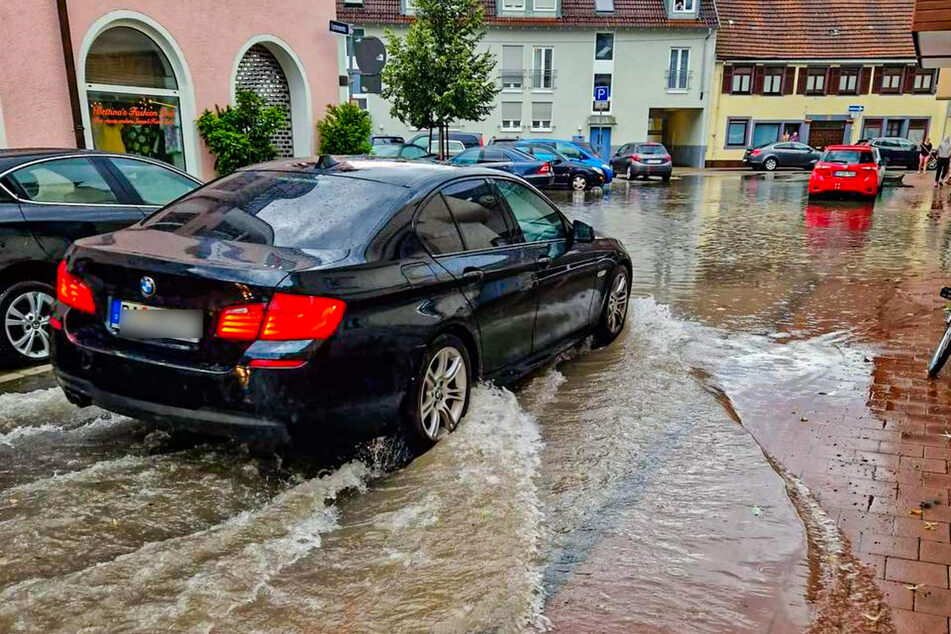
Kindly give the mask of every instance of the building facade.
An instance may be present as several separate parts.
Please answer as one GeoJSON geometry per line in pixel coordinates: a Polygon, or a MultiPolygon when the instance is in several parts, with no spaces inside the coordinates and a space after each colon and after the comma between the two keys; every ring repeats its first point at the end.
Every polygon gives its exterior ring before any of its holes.
{"type": "MultiPolygon", "coordinates": [[[[716,40],[716,13],[711,0],[645,0],[615,3],[611,0],[485,0],[487,32],[482,45],[495,55],[497,76],[501,89],[492,114],[482,122],[458,121],[452,128],[482,133],[486,141],[498,137],[585,139],[604,153],[632,141],[656,140],[666,143],[678,165],[701,165],[705,151],[706,113],[710,97],[716,40]],[[608,99],[600,102],[594,99],[596,87],[607,87],[608,99]]],[[[412,18],[413,6],[405,0],[336,0],[339,19],[355,25],[357,37],[382,37],[385,27],[403,35],[412,18]]],[[[375,133],[410,135],[416,132],[391,116],[388,102],[372,92],[373,79],[357,76],[349,92],[343,88],[341,99],[352,98],[370,110],[375,133]]],[[[347,74],[348,56],[342,41],[339,56],[342,76],[347,74]]]]}
{"type": "Polygon", "coordinates": [[[284,156],[315,154],[316,123],[326,104],[338,100],[337,39],[327,31],[328,20],[334,17],[334,2],[289,2],[279,11],[260,11],[260,2],[233,0],[229,3],[92,0],[20,0],[0,4],[0,28],[5,44],[0,53],[0,147],[84,147],[140,154],[166,161],[203,179],[214,176],[213,160],[198,137],[195,120],[203,110],[234,103],[236,89],[251,89],[287,111],[287,125],[272,140],[284,156]],[[69,71],[74,73],[75,89],[71,89],[69,71]]]}
{"type": "Polygon", "coordinates": [[[947,104],[936,99],[937,70],[918,68],[910,28],[914,0],[877,0],[860,3],[831,4],[822,0],[785,0],[778,5],[755,3],[744,0],[718,0],[720,23],[714,79],[717,93],[712,96],[706,166],[738,166],[746,149],[790,137],[816,147],[880,136],[903,137],[917,143],[926,137],[943,138],[947,132],[947,104]]]}

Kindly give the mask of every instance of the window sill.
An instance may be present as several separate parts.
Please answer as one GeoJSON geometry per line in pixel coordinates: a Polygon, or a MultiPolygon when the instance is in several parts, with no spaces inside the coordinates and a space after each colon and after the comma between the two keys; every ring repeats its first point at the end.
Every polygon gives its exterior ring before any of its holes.
{"type": "Polygon", "coordinates": [[[500,127],[500,132],[506,133],[510,133],[514,132],[519,133],[523,131],[523,127],[513,128],[508,128],[500,127]]]}
{"type": "Polygon", "coordinates": [[[536,132],[551,132],[553,131],[553,127],[541,128],[532,127],[529,131],[536,132]]]}
{"type": "Polygon", "coordinates": [[[554,90],[553,88],[532,88],[532,92],[534,93],[543,94],[551,94],[555,91],[554,90]]]}
{"type": "Polygon", "coordinates": [[[746,91],[732,91],[728,94],[735,96],[750,96],[752,92],[746,91]]]}
{"type": "Polygon", "coordinates": [[[524,87],[503,87],[501,93],[520,93],[524,92],[524,87]]]}
{"type": "Polygon", "coordinates": [[[667,88],[666,91],[669,94],[686,94],[690,92],[689,89],[685,88],[667,88]]]}

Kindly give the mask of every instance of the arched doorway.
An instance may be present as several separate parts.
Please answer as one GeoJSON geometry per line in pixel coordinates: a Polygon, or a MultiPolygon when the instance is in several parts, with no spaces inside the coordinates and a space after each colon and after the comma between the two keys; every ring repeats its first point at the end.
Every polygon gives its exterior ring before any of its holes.
{"type": "Polygon", "coordinates": [[[262,44],[255,44],[249,48],[239,62],[235,79],[235,90],[254,92],[265,100],[269,106],[281,108],[285,114],[285,125],[275,132],[271,140],[277,151],[277,157],[294,157],[293,128],[293,116],[290,89],[286,75],[276,57],[262,44]]]}
{"type": "Polygon", "coordinates": [[[287,43],[272,35],[262,34],[249,39],[238,52],[233,69],[232,92],[232,103],[238,90],[252,91],[264,98],[270,105],[282,108],[286,114],[285,127],[274,135],[272,141],[281,157],[310,156],[314,150],[314,138],[311,94],[302,62],[287,43]]]}
{"type": "Polygon", "coordinates": [[[191,111],[186,94],[187,74],[181,71],[184,62],[168,53],[173,48],[156,37],[157,31],[149,26],[123,19],[94,28],[87,37],[81,57],[83,75],[81,91],[86,103],[85,119],[87,143],[94,148],[106,151],[134,154],[163,161],[183,170],[195,171],[194,154],[188,144],[193,142],[191,135],[191,111]]]}

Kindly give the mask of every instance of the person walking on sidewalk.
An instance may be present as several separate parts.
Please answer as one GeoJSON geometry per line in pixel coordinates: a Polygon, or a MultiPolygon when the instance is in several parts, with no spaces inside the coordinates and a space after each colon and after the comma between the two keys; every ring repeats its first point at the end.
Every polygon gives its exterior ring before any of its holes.
{"type": "Polygon", "coordinates": [[[926,137],[919,146],[920,157],[919,162],[919,174],[923,174],[926,173],[929,160],[930,160],[933,149],[933,145],[930,141],[930,138],[926,137]]]}
{"type": "Polygon", "coordinates": [[[951,162],[951,138],[946,137],[939,146],[937,152],[937,164],[935,180],[935,187],[944,186],[944,180],[947,175],[948,169],[951,162]]]}

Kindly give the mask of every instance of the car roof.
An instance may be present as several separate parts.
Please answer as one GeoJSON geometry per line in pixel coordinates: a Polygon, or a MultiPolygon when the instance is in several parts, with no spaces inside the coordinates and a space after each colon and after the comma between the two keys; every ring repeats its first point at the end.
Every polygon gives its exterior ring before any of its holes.
{"type": "Polygon", "coordinates": [[[829,145],[825,146],[825,150],[846,150],[867,151],[870,149],[868,145],[829,145]]]}
{"type": "Polygon", "coordinates": [[[90,149],[62,148],[12,148],[8,149],[0,149],[0,173],[23,164],[38,160],[62,157],[81,156],[96,156],[120,158],[128,158],[145,161],[168,168],[170,170],[183,174],[196,181],[201,182],[193,176],[171,165],[158,160],[131,154],[106,152],[90,149]]]}
{"type": "MultiPolygon", "coordinates": [[[[406,188],[438,185],[461,175],[461,168],[434,163],[393,159],[386,157],[373,157],[361,156],[357,157],[339,156],[334,157],[320,156],[277,160],[242,168],[242,171],[278,171],[304,173],[320,171],[342,177],[356,178],[378,182],[406,188]]],[[[466,167],[465,175],[498,177],[501,172],[487,168],[466,167]]]]}

